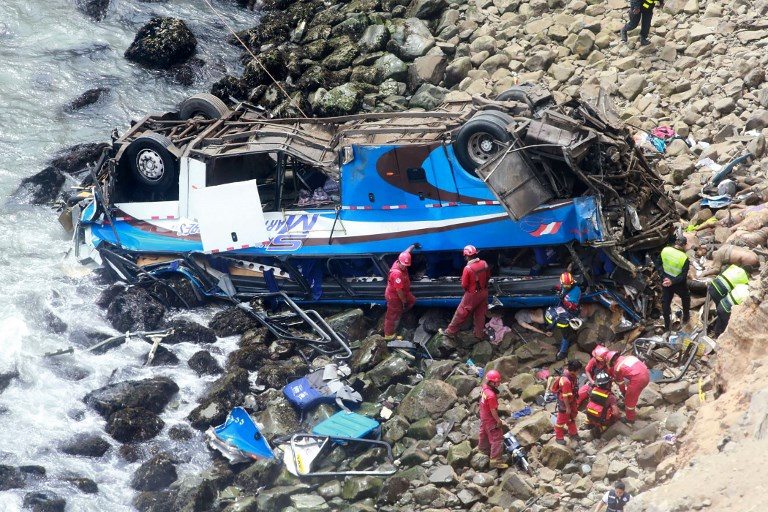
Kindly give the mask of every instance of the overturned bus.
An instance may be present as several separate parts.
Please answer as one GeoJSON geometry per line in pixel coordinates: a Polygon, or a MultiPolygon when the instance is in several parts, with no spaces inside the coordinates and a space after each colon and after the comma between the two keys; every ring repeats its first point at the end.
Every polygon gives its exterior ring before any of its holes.
{"type": "Polygon", "coordinates": [[[202,93],[184,101],[177,112],[147,116],[114,140],[93,171],[93,194],[72,207],[76,256],[83,262],[99,263],[128,282],[184,277],[199,297],[231,295],[244,299],[266,292],[283,291],[299,302],[350,304],[382,304],[387,272],[399,252],[417,241],[420,245],[411,268],[413,291],[421,305],[455,305],[460,300],[461,250],[467,243],[477,246],[492,268],[491,294],[495,303],[517,308],[553,304],[558,276],[568,264],[590,290],[640,307],[631,295],[643,286],[639,269],[647,253],[668,241],[677,214],[661,182],[601,94],[555,105],[552,95],[536,86],[518,86],[494,100],[480,99],[445,103],[433,111],[363,114],[343,117],[271,119],[246,104],[230,110],[216,97],[202,93]],[[231,290],[222,290],[220,277],[226,276],[231,290]]]}

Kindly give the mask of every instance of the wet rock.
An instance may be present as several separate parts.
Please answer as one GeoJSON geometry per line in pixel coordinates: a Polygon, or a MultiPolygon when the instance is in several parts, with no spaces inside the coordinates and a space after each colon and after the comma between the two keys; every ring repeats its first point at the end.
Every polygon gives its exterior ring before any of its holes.
{"type": "Polygon", "coordinates": [[[162,491],[152,492],[147,491],[139,493],[133,501],[134,506],[141,512],[168,512],[177,510],[175,507],[177,492],[174,490],[166,490],[162,491]]]}
{"type": "Polygon", "coordinates": [[[111,0],[76,0],[76,6],[79,11],[96,21],[102,21],[105,17],[111,0]]]}
{"type": "Polygon", "coordinates": [[[386,359],[375,367],[366,373],[366,377],[370,380],[377,389],[384,389],[389,385],[402,380],[412,372],[408,362],[398,355],[391,355],[386,359]]]}
{"type": "Polygon", "coordinates": [[[286,361],[271,361],[261,366],[258,373],[259,381],[271,388],[281,388],[290,382],[304,376],[309,373],[309,369],[304,361],[299,356],[295,356],[286,361]]]}
{"type": "Polygon", "coordinates": [[[30,177],[23,179],[14,195],[22,199],[27,199],[31,204],[40,205],[53,203],[57,199],[65,181],[65,177],[62,172],[54,167],[50,166],[30,177]]]}
{"type": "Polygon", "coordinates": [[[367,328],[367,324],[362,310],[358,308],[344,311],[329,317],[326,320],[330,327],[338,334],[348,341],[355,341],[364,338],[367,328]]]}
{"type": "Polygon", "coordinates": [[[383,485],[382,479],[369,476],[363,477],[352,477],[344,481],[342,489],[342,498],[348,501],[355,501],[371,497],[376,497],[383,485]]]}
{"type": "Polygon", "coordinates": [[[205,511],[212,510],[217,497],[217,481],[205,474],[201,475],[191,475],[179,481],[174,482],[170,488],[177,491],[175,503],[176,510],[192,512],[196,510],[205,511]]]}
{"type": "Polygon", "coordinates": [[[116,440],[123,443],[128,443],[146,441],[155,437],[161,432],[164,426],[163,420],[156,414],[144,408],[134,408],[132,407],[119,410],[110,416],[107,421],[106,432],[116,440]]]}
{"type": "Polygon", "coordinates": [[[265,436],[276,437],[285,435],[301,431],[299,418],[295,410],[280,392],[276,392],[274,396],[267,402],[265,410],[258,413],[255,417],[256,422],[261,426],[261,431],[265,436]]]}
{"type": "Polygon", "coordinates": [[[375,72],[376,80],[380,83],[389,79],[397,81],[403,81],[408,74],[409,69],[406,63],[396,56],[390,53],[385,53],[374,62],[372,66],[375,72]]]}
{"type": "Polygon", "coordinates": [[[237,335],[241,335],[250,329],[254,329],[260,326],[259,322],[240,308],[236,307],[231,307],[215,314],[209,324],[209,328],[213,330],[218,337],[225,337],[237,335]]]}
{"type": "Polygon", "coordinates": [[[573,459],[574,454],[572,450],[565,446],[554,443],[548,443],[543,447],[540,458],[542,464],[551,469],[561,470],[573,459]]]}
{"type": "Polygon", "coordinates": [[[222,373],[224,371],[214,357],[207,351],[201,350],[191,356],[187,363],[189,367],[199,375],[214,375],[222,373]]]}
{"type": "Polygon", "coordinates": [[[388,352],[384,338],[379,335],[373,335],[364,339],[360,347],[354,352],[349,364],[353,370],[357,372],[361,372],[366,371],[382,362],[387,356],[388,352]]]}
{"type": "Polygon", "coordinates": [[[448,464],[455,468],[465,467],[469,464],[472,453],[472,449],[469,441],[465,440],[458,444],[450,446],[448,451],[447,460],[448,464]]]}
{"type": "Polygon", "coordinates": [[[88,434],[75,437],[61,446],[60,450],[64,453],[69,455],[89,457],[101,457],[108,451],[111,446],[108,442],[100,436],[95,434],[88,434]]]}
{"type": "Polygon", "coordinates": [[[225,418],[233,407],[240,405],[249,389],[248,372],[239,368],[225,375],[213,383],[206,395],[199,401],[199,405],[188,415],[188,419],[193,427],[199,430],[204,430],[212,425],[218,425],[224,422],[225,418]]]}
{"type": "Polygon", "coordinates": [[[132,488],[141,491],[157,491],[164,489],[177,480],[176,464],[169,453],[160,453],[144,463],[137,469],[132,478],[130,484],[132,488]]]}
{"type": "Polygon", "coordinates": [[[389,39],[389,32],[386,26],[382,24],[372,25],[367,27],[358,42],[358,44],[362,51],[370,53],[384,50],[389,39]]]}
{"type": "Polygon", "coordinates": [[[41,479],[45,478],[47,473],[46,469],[42,466],[38,465],[25,465],[19,466],[19,470],[27,477],[30,477],[36,479],[41,479]]]}
{"type": "Polygon", "coordinates": [[[444,413],[451,408],[457,399],[456,391],[453,387],[443,381],[433,380],[424,380],[413,388],[405,397],[398,408],[398,412],[410,421],[416,421],[425,417],[434,416],[444,413]]]}
{"type": "Polygon", "coordinates": [[[132,61],[151,68],[166,68],[184,62],[195,54],[197,41],[194,35],[182,20],[168,17],[155,17],[139,30],[134,40],[124,54],[125,58],[132,61]]]}
{"type": "Polygon", "coordinates": [[[332,510],[321,496],[314,494],[294,494],[290,496],[291,507],[298,512],[312,512],[314,511],[323,512],[332,510]]]}
{"type": "Polygon", "coordinates": [[[402,416],[394,415],[382,425],[382,436],[384,440],[392,444],[398,441],[404,437],[409,427],[409,423],[402,416]]]}
{"type": "Polygon", "coordinates": [[[435,422],[430,418],[424,418],[411,424],[408,429],[407,434],[408,437],[419,440],[428,440],[433,438],[437,433],[435,422]]]}
{"type": "Polygon", "coordinates": [[[121,332],[132,331],[152,331],[160,328],[165,311],[165,307],[156,300],[143,288],[131,287],[114,297],[107,307],[107,318],[115,329],[121,332]]]}
{"type": "Polygon", "coordinates": [[[257,498],[257,510],[273,511],[288,509],[290,502],[290,496],[307,490],[307,486],[297,486],[279,486],[264,490],[260,492],[257,498]]]}
{"type": "Polygon", "coordinates": [[[95,142],[93,143],[83,143],[72,146],[58,153],[49,163],[53,167],[67,174],[77,174],[87,168],[87,165],[95,163],[100,157],[103,150],[110,145],[102,142],[95,142]]]}
{"type": "Polygon", "coordinates": [[[72,112],[79,110],[96,103],[104,97],[106,97],[109,93],[111,89],[103,87],[99,87],[97,88],[89,89],[76,98],[66,106],[65,110],[72,112]]]}
{"type": "Polygon", "coordinates": [[[25,479],[23,473],[18,468],[7,465],[0,465],[0,491],[6,491],[12,489],[19,489],[25,487],[25,479]]]}
{"type": "Polygon", "coordinates": [[[454,470],[451,466],[447,465],[442,465],[436,467],[429,475],[429,482],[436,484],[452,484],[456,482],[458,478],[454,470]]]}
{"type": "Polygon", "coordinates": [[[127,381],[109,385],[91,392],[85,396],[84,402],[98,412],[101,416],[106,417],[121,409],[140,407],[159,414],[179,390],[179,386],[168,377],[156,377],[155,378],[133,381],[127,381]]]}
{"type": "Polygon", "coordinates": [[[393,504],[397,502],[408,489],[410,485],[410,481],[408,479],[398,476],[393,476],[384,481],[378,496],[377,502],[385,504],[393,504]]]}
{"type": "Polygon", "coordinates": [[[195,433],[190,429],[184,425],[175,425],[169,429],[168,434],[169,438],[175,441],[186,441],[190,440],[195,437],[195,433]]]}
{"type": "Polygon", "coordinates": [[[342,85],[335,87],[323,95],[317,107],[319,114],[325,116],[341,116],[353,114],[358,112],[362,106],[363,97],[363,93],[355,84],[347,83],[342,85]]]}
{"type": "MultiPolygon", "coordinates": [[[[179,358],[171,351],[161,345],[159,345],[156,350],[153,358],[149,366],[173,366],[179,364],[179,358]]],[[[142,364],[148,360],[149,350],[147,354],[143,355],[139,360],[142,364]]]]}
{"type": "Polygon", "coordinates": [[[446,0],[412,0],[408,6],[406,13],[406,16],[430,20],[439,15],[446,6],[446,0]]]}
{"type": "Polygon", "coordinates": [[[23,501],[24,508],[33,512],[64,512],[66,505],[66,501],[53,492],[47,491],[43,491],[41,492],[34,492],[26,494],[23,501]]]}
{"type": "Polygon", "coordinates": [[[98,486],[95,481],[88,478],[80,477],[68,477],[63,480],[69,483],[76,487],[82,492],[86,494],[94,494],[98,493],[98,486]]]}
{"type": "Polygon", "coordinates": [[[203,326],[196,322],[181,318],[177,318],[166,323],[166,328],[173,329],[173,333],[163,338],[162,343],[167,344],[173,344],[185,342],[197,344],[210,344],[216,342],[216,334],[213,329],[203,326]]]}
{"type": "Polygon", "coordinates": [[[19,372],[16,370],[10,372],[0,373],[0,394],[4,391],[10,386],[11,382],[19,377],[19,372]]]}

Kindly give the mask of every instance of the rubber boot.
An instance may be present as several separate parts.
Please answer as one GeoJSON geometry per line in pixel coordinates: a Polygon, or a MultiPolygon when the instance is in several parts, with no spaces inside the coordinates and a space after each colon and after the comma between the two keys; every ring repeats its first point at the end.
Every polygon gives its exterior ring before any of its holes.
{"type": "Polygon", "coordinates": [[[491,459],[490,462],[490,467],[493,469],[506,469],[510,466],[506,463],[502,461],[504,460],[500,459],[491,459]]]}
{"type": "Polygon", "coordinates": [[[651,43],[649,40],[645,38],[641,38],[640,41],[640,45],[643,46],[647,46],[651,44],[651,43]]]}

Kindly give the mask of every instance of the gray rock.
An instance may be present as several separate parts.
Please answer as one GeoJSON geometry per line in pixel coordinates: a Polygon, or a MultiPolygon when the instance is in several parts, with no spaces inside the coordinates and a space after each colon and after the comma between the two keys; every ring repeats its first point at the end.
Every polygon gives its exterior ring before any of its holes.
{"type": "Polygon", "coordinates": [[[595,41],[595,36],[591,31],[584,29],[578,35],[569,46],[569,48],[574,55],[581,59],[588,57],[594,47],[595,41]]]}
{"type": "Polygon", "coordinates": [[[359,46],[363,52],[375,52],[385,50],[389,37],[389,31],[385,25],[380,24],[378,25],[371,25],[367,27],[358,42],[359,46]]]}
{"type": "Polygon", "coordinates": [[[661,387],[661,394],[665,401],[671,404],[676,404],[684,402],[690,395],[688,387],[690,387],[686,381],[679,381],[681,382],[671,383],[661,387]]]}
{"type": "Polygon", "coordinates": [[[429,20],[434,18],[446,7],[446,0],[412,0],[406,11],[406,16],[429,20]]]}
{"type": "Polygon", "coordinates": [[[165,307],[151,296],[144,288],[132,287],[114,297],[107,307],[107,318],[115,329],[121,332],[132,331],[150,331],[160,328],[165,311],[165,307]]]}
{"type": "Polygon", "coordinates": [[[385,504],[393,504],[397,502],[409,488],[410,484],[409,480],[400,476],[395,475],[385,480],[380,490],[378,497],[378,502],[385,504]]]}
{"type": "Polygon", "coordinates": [[[316,494],[292,494],[290,497],[290,502],[291,504],[297,512],[309,512],[318,511],[323,512],[331,510],[325,500],[320,496],[316,494]]]}
{"type": "Polygon", "coordinates": [[[733,98],[727,97],[716,101],[713,106],[715,110],[719,112],[723,115],[727,115],[735,110],[736,104],[733,98]]]}
{"type": "Polygon", "coordinates": [[[408,75],[409,69],[408,65],[396,56],[390,53],[386,53],[375,61],[372,67],[375,70],[377,81],[382,82],[388,79],[399,81],[405,80],[408,75]]]}
{"type": "Polygon", "coordinates": [[[445,382],[430,379],[423,381],[414,387],[406,396],[401,403],[398,409],[398,413],[402,415],[409,421],[416,421],[425,417],[436,416],[444,413],[453,406],[457,399],[456,392],[454,388],[445,382]]]}
{"type": "Polygon", "coordinates": [[[395,443],[404,437],[409,427],[409,423],[402,416],[394,415],[382,425],[382,436],[384,440],[390,443],[395,443]]]}
{"type": "Polygon", "coordinates": [[[326,319],[327,322],[332,329],[349,341],[355,341],[364,338],[367,326],[362,309],[356,308],[354,309],[349,309],[331,316],[326,319]]]}
{"type": "Polygon", "coordinates": [[[430,418],[424,418],[411,424],[408,429],[407,436],[418,440],[428,440],[433,438],[437,433],[435,422],[430,418]]]}
{"type": "Polygon", "coordinates": [[[176,481],[178,477],[176,469],[176,465],[170,454],[163,452],[150,459],[139,467],[132,477],[131,484],[131,488],[141,491],[156,491],[167,488],[171,484],[176,481]]]}
{"type": "Polygon", "coordinates": [[[528,373],[520,373],[511,378],[507,383],[508,388],[516,393],[522,392],[522,390],[535,383],[535,378],[532,374],[528,373]]]}
{"type": "Polygon", "coordinates": [[[366,371],[383,361],[387,356],[388,352],[385,341],[381,335],[373,335],[363,340],[361,346],[354,352],[349,364],[353,370],[357,372],[366,371]]]}
{"type": "Polygon", "coordinates": [[[101,21],[106,17],[107,11],[111,0],[77,0],[76,5],[78,10],[96,21],[101,21]]]}
{"type": "Polygon", "coordinates": [[[637,453],[636,457],[639,467],[646,469],[654,469],[672,450],[671,445],[664,441],[657,441],[647,446],[637,453]]]}
{"type": "Polygon", "coordinates": [[[362,106],[363,93],[355,84],[347,83],[334,88],[329,91],[322,97],[318,106],[319,113],[324,116],[339,116],[350,115],[358,112],[362,106]]]}
{"type": "Polygon", "coordinates": [[[260,327],[259,321],[246,313],[243,309],[236,307],[230,307],[215,314],[209,323],[209,327],[220,337],[225,337],[237,335],[241,335],[247,331],[253,329],[260,327]]]}
{"type": "Polygon", "coordinates": [[[629,101],[633,100],[643,91],[647,84],[645,76],[641,74],[634,74],[627,77],[619,87],[618,91],[623,97],[629,101]]]}
{"type": "Polygon", "coordinates": [[[335,49],[323,61],[323,66],[332,71],[341,70],[350,66],[359,54],[359,49],[356,44],[352,42],[349,38],[345,37],[336,42],[335,49]]]}
{"type": "Polygon", "coordinates": [[[472,453],[471,445],[468,440],[467,440],[455,445],[451,445],[448,450],[447,460],[448,464],[455,468],[465,467],[469,464],[472,453]]]}
{"type": "Polygon", "coordinates": [[[445,85],[451,87],[457,84],[467,77],[468,73],[472,70],[472,63],[470,57],[459,57],[453,61],[446,67],[445,74],[445,85]]]}
{"type": "Polygon", "coordinates": [[[266,510],[270,511],[285,510],[290,504],[290,497],[295,494],[304,493],[308,490],[308,486],[304,485],[292,485],[288,486],[278,486],[264,489],[260,491],[256,500],[256,510],[266,510]]]}
{"type": "Polygon", "coordinates": [[[156,17],[151,20],[139,30],[134,40],[124,54],[125,58],[148,67],[163,69],[184,62],[195,54],[197,43],[195,36],[182,20],[168,17],[156,17]]]}
{"type": "Polygon", "coordinates": [[[447,382],[455,388],[458,396],[468,396],[473,389],[481,384],[481,382],[477,377],[469,375],[462,375],[456,374],[448,378],[446,382],[447,382]]]}
{"type": "Polygon", "coordinates": [[[141,407],[156,413],[160,413],[179,390],[178,385],[167,377],[155,377],[155,378],[133,381],[127,381],[109,385],[91,392],[84,397],[84,402],[98,412],[101,416],[106,418],[121,409],[132,407],[141,407]]]}
{"type": "Polygon", "coordinates": [[[25,480],[24,475],[18,468],[7,465],[0,465],[0,491],[5,491],[13,489],[20,489],[25,487],[25,480]]]}
{"type": "Polygon", "coordinates": [[[213,383],[206,395],[199,400],[199,405],[188,416],[191,426],[203,431],[212,425],[222,424],[233,407],[242,404],[245,394],[249,389],[248,372],[242,369],[237,369],[225,375],[213,383]]]}
{"type": "Polygon", "coordinates": [[[86,494],[94,494],[98,493],[98,486],[95,481],[88,478],[78,477],[65,477],[63,480],[77,488],[80,491],[86,494]]]}
{"type": "Polygon", "coordinates": [[[632,432],[630,437],[633,440],[647,443],[657,439],[659,434],[659,422],[652,422],[647,425],[632,432]]]}
{"type": "Polygon", "coordinates": [[[538,442],[540,437],[545,434],[552,431],[552,426],[550,422],[550,413],[546,411],[539,411],[528,417],[526,417],[516,423],[511,431],[523,446],[530,446],[538,442]]]}
{"type": "Polygon", "coordinates": [[[502,477],[502,488],[520,499],[527,500],[535,495],[535,491],[528,482],[523,479],[519,473],[519,470],[515,467],[510,467],[504,474],[502,477]]]}
{"type": "Polygon", "coordinates": [[[162,344],[171,344],[182,343],[184,342],[198,344],[206,344],[215,343],[217,339],[216,335],[213,329],[203,326],[196,322],[182,318],[176,318],[166,323],[167,327],[173,330],[173,333],[162,339],[162,344]]]}
{"type": "Polygon", "coordinates": [[[426,54],[435,44],[435,40],[426,24],[421,20],[417,18],[409,18],[405,20],[395,20],[392,25],[391,30],[391,38],[387,45],[387,50],[395,54],[404,60],[409,61],[426,54]]]}
{"type": "Polygon", "coordinates": [[[408,70],[408,85],[410,90],[416,90],[422,83],[429,83],[437,86],[443,78],[447,65],[447,58],[443,55],[426,55],[417,58],[408,70]]]}
{"type": "Polygon", "coordinates": [[[383,485],[382,479],[369,476],[363,477],[352,477],[344,481],[342,491],[342,498],[349,501],[355,501],[371,497],[376,497],[383,485]]]}
{"type": "Polygon", "coordinates": [[[187,362],[188,366],[199,375],[213,375],[220,374],[224,371],[216,360],[207,350],[201,350],[192,355],[187,362]]]}
{"type": "Polygon", "coordinates": [[[161,432],[165,424],[163,420],[155,413],[146,409],[139,407],[130,407],[121,409],[109,416],[107,420],[106,431],[111,437],[120,442],[125,443],[132,443],[146,441],[155,437],[161,432]]]}
{"type": "Polygon", "coordinates": [[[393,354],[375,367],[366,373],[366,377],[371,381],[376,388],[380,389],[384,389],[389,385],[402,380],[412,372],[409,363],[397,354],[393,354]]]}
{"type": "Polygon", "coordinates": [[[768,127],[768,110],[761,109],[754,112],[747,120],[745,127],[746,130],[757,130],[759,131],[767,127],[768,127]]]}
{"type": "Polygon", "coordinates": [[[65,512],[66,500],[54,493],[49,491],[43,491],[41,492],[35,492],[27,493],[24,498],[23,503],[24,508],[33,512],[65,512]]]}
{"type": "Polygon", "coordinates": [[[93,457],[101,457],[108,451],[111,445],[105,439],[98,435],[94,434],[82,435],[77,436],[63,444],[60,449],[63,453],[76,456],[93,457]]]}
{"type": "Polygon", "coordinates": [[[411,98],[408,106],[422,108],[426,110],[432,110],[443,102],[443,101],[449,90],[427,83],[421,85],[414,95],[411,98]]]}
{"type": "Polygon", "coordinates": [[[272,437],[282,436],[300,431],[300,423],[296,411],[284,397],[281,393],[277,393],[266,403],[266,409],[258,413],[255,418],[257,423],[261,426],[261,430],[264,435],[272,437]]]}
{"type": "Polygon", "coordinates": [[[574,455],[573,451],[566,446],[554,443],[548,443],[542,448],[540,459],[543,465],[551,469],[562,469],[573,459],[574,455]]]}
{"type": "Polygon", "coordinates": [[[429,482],[436,484],[454,484],[457,480],[457,476],[454,470],[451,466],[447,465],[440,465],[435,468],[429,475],[429,482]]]}

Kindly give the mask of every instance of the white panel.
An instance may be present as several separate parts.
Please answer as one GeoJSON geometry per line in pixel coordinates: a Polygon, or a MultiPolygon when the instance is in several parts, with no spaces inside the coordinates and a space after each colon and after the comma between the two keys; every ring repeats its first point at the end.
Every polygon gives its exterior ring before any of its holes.
{"type": "Polygon", "coordinates": [[[246,181],[199,189],[192,189],[190,195],[191,203],[195,205],[204,252],[221,252],[259,245],[269,240],[257,187],[256,180],[246,181]]]}
{"type": "Polygon", "coordinates": [[[190,158],[188,166],[188,194],[189,200],[186,215],[188,218],[197,219],[197,208],[195,203],[193,191],[202,189],[206,187],[206,165],[203,161],[195,160],[190,158]]]}

